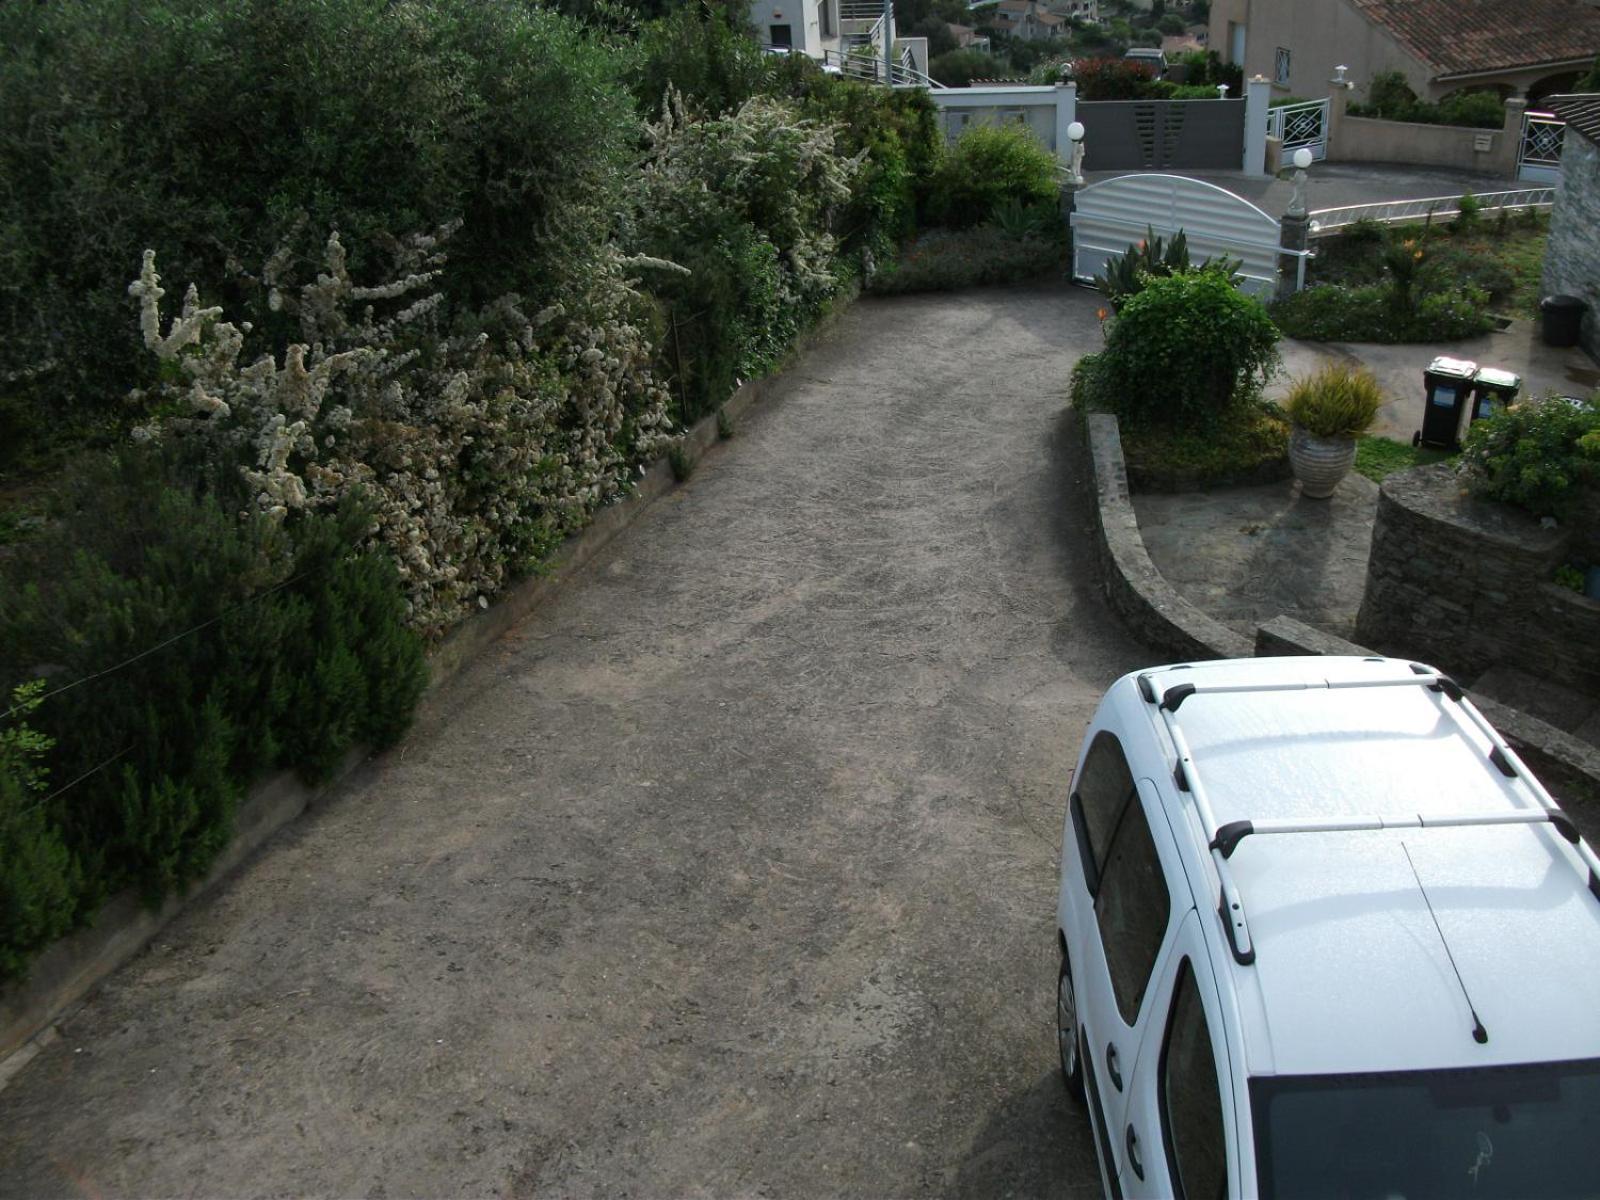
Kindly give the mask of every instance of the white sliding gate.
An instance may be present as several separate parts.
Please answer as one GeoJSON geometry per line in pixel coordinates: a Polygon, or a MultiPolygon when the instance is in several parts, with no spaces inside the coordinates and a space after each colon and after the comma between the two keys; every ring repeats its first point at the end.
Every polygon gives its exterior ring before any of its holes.
{"type": "Polygon", "coordinates": [[[1131,174],[1097,183],[1077,191],[1071,219],[1073,242],[1073,278],[1086,282],[1105,274],[1107,262],[1124,254],[1132,243],[1141,242],[1150,232],[1167,240],[1180,230],[1185,233],[1192,261],[1197,265],[1203,260],[1224,255],[1240,260],[1241,289],[1268,298],[1277,290],[1280,255],[1289,254],[1304,258],[1306,253],[1280,250],[1280,223],[1252,203],[1216,185],[1186,177],[1162,174],[1131,174]]]}

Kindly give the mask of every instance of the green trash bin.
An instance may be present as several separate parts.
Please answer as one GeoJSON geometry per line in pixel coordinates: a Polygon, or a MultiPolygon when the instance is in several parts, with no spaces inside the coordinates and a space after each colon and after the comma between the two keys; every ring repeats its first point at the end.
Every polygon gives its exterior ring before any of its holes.
{"type": "Polygon", "coordinates": [[[1520,377],[1509,371],[1491,367],[1480,367],[1475,374],[1473,382],[1473,393],[1469,425],[1503,410],[1514,402],[1522,384],[1520,377]]]}

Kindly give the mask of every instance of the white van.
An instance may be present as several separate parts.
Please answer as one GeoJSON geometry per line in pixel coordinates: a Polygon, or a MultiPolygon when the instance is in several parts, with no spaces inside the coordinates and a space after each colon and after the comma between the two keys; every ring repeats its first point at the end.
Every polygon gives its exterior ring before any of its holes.
{"type": "Polygon", "coordinates": [[[1395,659],[1307,657],[1208,662],[1143,670],[1112,685],[1089,728],[1071,786],[1057,910],[1061,958],[1057,1007],[1061,1072],[1089,1112],[1106,1196],[1329,1198],[1600,1196],[1600,863],[1566,816],[1452,680],[1433,669],[1395,659]]]}

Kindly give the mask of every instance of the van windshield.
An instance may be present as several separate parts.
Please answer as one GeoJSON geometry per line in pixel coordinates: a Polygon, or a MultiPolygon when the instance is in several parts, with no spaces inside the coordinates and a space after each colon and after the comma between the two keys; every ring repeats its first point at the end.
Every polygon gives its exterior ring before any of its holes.
{"type": "Polygon", "coordinates": [[[1600,1063],[1599,1059],[1498,1068],[1330,1076],[1261,1077],[1250,1080],[1260,1194],[1280,1200],[1408,1200],[1466,1197],[1512,1200],[1600,1197],[1600,1063]]]}

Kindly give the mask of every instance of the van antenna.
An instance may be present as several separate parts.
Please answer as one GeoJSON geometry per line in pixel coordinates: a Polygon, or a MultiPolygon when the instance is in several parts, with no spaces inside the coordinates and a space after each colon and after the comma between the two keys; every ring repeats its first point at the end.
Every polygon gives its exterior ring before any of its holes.
{"type": "Polygon", "coordinates": [[[1477,1043],[1483,1044],[1488,1042],[1488,1033],[1477,1014],[1432,905],[1408,848],[1402,840],[1401,847],[1411,868],[1418,887],[1437,932],[1473,1020],[1472,1036],[1477,1043]]]}

